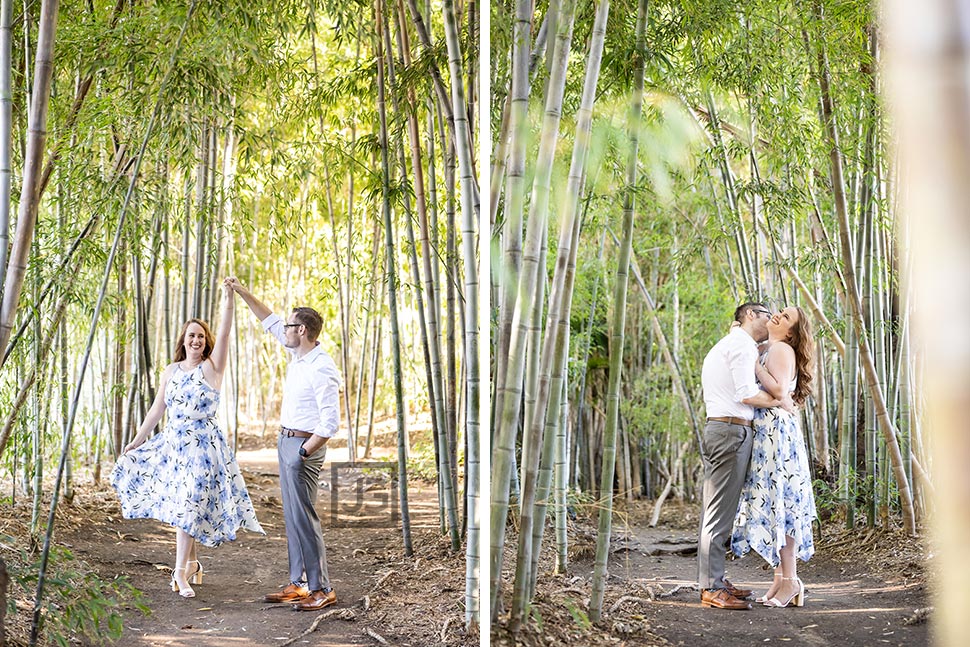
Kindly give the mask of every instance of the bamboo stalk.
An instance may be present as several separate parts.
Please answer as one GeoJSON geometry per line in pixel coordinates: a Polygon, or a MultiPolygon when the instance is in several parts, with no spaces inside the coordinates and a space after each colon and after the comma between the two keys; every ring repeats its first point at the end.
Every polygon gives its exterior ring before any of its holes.
{"type": "MultiPolygon", "coordinates": [[[[12,83],[11,79],[12,57],[12,0],[1,0],[0,5],[0,302],[2,302],[4,286],[6,281],[11,199],[12,166],[11,155],[12,117],[12,83]]],[[[2,628],[0,628],[0,642],[2,642],[2,628]]]]}
{"type": "MultiPolygon", "coordinates": [[[[861,361],[875,406],[880,428],[886,443],[898,489],[906,532],[916,534],[915,518],[911,489],[905,473],[893,423],[889,416],[882,391],[878,386],[878,380],[870,347],[868,333],[863,323],[858,290],[851,263],[849,235],[850,230],[844,192],[844,184],[835,109],[830,87],[827,57],[824,46],[819,42],[818,50],[819,72],[818,78],[822,97],[822,108],[832,171],[836,212],[838,218],[846,285],[846,299],[853,324],[859,337],[861,361]]],[[[816,0],[813,4],[816,18],[821,25],[824,18],[820,2],[816,0]]]]}
{"type": "Polygon", "coordinates": [[[619,419],[619,397],[621,378],[624,332],[626,316],[627,283],[632,257],[632,241],[638,171],[637,161],[645,70],[646,47],[645,38],[648,16],[648,0],[639,0],[636,26],[634,89],[628,125],[629,150],[627,162],[623,212],[623,236],[619,252],[613,296],[613,314],[611,324],[609,387],[607,398],[607,416],[600,486],[602,503],[599,512],[596,553],[590,602],[590,620],[600,622],[607,576],[607,566],[612,524],[612,500],[616,450],[615,446],[619,419]]]}
{"type": "Polygon", "coordinates": [[[35,65],[36,69],[31,99],[21,195],[14,241],[10,253],[0,306],[0,348],[5,348],[9,340],[17,312],[37,218],[40,199],[39,180],[47,136],[47,121],[53,66],[52,58],[59,0],[46,0],[41,3],[40,25],[37,42],[35,65]]]}
{"type": "Polygon", "coordinates": [[[382,0],[376,0],[374,9],[376,25],[377,59],[377,104],[379,116],[383,203],[382,211],[385,231],[385,249],[390,318],[391,343],[397,411],[398,445],[399,494],[401,507],[402,533],[405,553],[409,557],[413,554],[407,493],[406,428],[400,345],[400,335],[397,306],[397,283],[395,265],[395,245],[391,214],[389,149],[385,103],[385,82],[383,34],[383,15],[382,0]]]}
{"type": "Polygon", "coordinates": [[[526,191],[525,180],[528,125],[528,105],[531,86],[528,73],[532,7],[530,0],[517,0],[513,30],[512,71],[509,116],[509,147],[506,177],[505,202],[501,238],[503,254],[497,275],[499,284],[499,322],[496,338],[494,379],[495,387],[492,432],[494,438],[504,406],[516,297],[515,286],[519,285],[522,260],[522,230],[526,191]]]}
{"type": "MultiPolygon", "coordinates": [[[[524,350],[527,334],[525,313],[530,308],[532,295],[544,264],[540,254],[542,240],[546,231],[552,167],[558,135],[575,6],[572,0],[567,0],[563,13],[567,18],[561,22],[557,36],[556,63],[552,69],[546,99],[523,257],[513,320],[513,331],[509,347],[509,368],[505,381],[505,395],[493,456],[497,465],[493,472],[491,522],[491,591],[493,598],[493,615],[497,612],[495,600],[499,594],[502,556],[505,536],[504,530],[508,511],[508,486],[515,433],[518,426],[520,397],[524,366],[524,350]]],[[[526,421],[526,435],[523,439],[523,461],[526,478],[522,485],[521,502],[522,511],[511,626],[514,631],[523,618],[528,601],[526,589],[532,533],[532,510],[535,493],[534,478],[543,428],[541,417],[545,415],[545,401],[540,394],[532,421],[526,421]]],[[[556,331],[555,322],[561,314],[561,280],[553,283],[546,329],[556,331]]],[[[543,351],[543,362],[551,361],[555,335],[548,335],[544,344],[551,352],[543,351]]],[[[566,236],[572,228],[564,227],[563,232],[566,236]]],[[[548,367],[541,372],[549,375],[548,367]]],[[[545,387],[548,394],[548,380],[545,387]]]]}
{"type": "MultiPolygon", "coordinates": [[[[46,581],[47,567],[60,488],[70,447],[70,440],[79,404],[83,379],[90,357],[114,259],[117,254],[124,223],[133,194],[141,162],[161,110],[163,97],[185,34],[198,1],[193,0],[187,10],[186,17],[171,53],[167,70],[159,85],[158,96],[136,159],[107,262],[87,339],[85,354],[80,363],[77,382],[68,419],[64,431],[59,465],[51,500],[50,512],[39,565],[31,631],[30,646],[35,647],[39,638],[43,594],[46,581]]],[[[56,20],[56,10],[57,0],[51,0],[54,8],[52,20],[56,20]]],[[[42,7],[49,9],[46,1],[42,7]]]]}
{"type": "MultiPolygon", "coordinates": [[[[593,24],[582,97],[576,120],[576,133],[567,186],[563,199],[561,231],[546,330],[546,346],[543,350],[544,362],[540,382],[548,385],[544,395],[541,392],[537,406],[543,406],[543,396],[548,403],[546,413],[534,411],[531,424],[542,422],[545,434],[536,496],[534,528],[525,585],[528,601],[534,594],[546,512],[554,463],[560,463],[554,455],[555,447],[565,445],[564,431],[559,428],[569,349],[569,325],[581,226],[580,209],[580,194],[585,176],[591,138],[593,108],[600,71],[610,4],[608,0],[601,0],[593,24]],[[555,316],[553,310],[557,305],[561,311],[555,316]],[[551,353],[551,363],[545,358],[551,353]]],[[[557,492],[557,499],[565,504],[565,491],[557,492]]],[[[570,8],[567,4],[565,20],[571,21],[570,8]]],[[[565,475],[561,476],[560,486],[565,489],[565,475]]],[[[560,473],[566,464],[564,458],[559,467],[560,473]]],[[[557,37],[557,47],[565,47],[557,37]]],[[[521,533],[526,532],[524,522],[521,533]]]]}
{"type": "Polygon", "coordinates": [[[455,121],[454,145],[460,174],[462,226],[462,250],[465,304],[464,308],[465,374],[467,406],[465,421],[469,452],[467,457],[469,481],[466,485],[469,495],[467,500],[469,524],[466,551],[466,580],[465,613],[466,627],[478,623],[480,612],[477,580],[479,557],[478,519],[479,509],[479,458],[478,453],[480,420],[479,399],[480,384],[479,353],[479,312],[477,252],[478,244],[477,224],[479,211],[477,185],[474,172],[471,145],[472,140],[462,82],[463,70],[455,6],[453,0],[445,0],[442,5],[450,74],[452,79],[451,98],[455,121]]]}

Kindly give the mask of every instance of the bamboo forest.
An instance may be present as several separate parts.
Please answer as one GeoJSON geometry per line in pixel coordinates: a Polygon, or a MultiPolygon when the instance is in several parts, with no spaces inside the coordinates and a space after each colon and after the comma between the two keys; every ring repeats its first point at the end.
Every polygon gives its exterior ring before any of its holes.
{"type": "Polygon", "coordinates": [[[0,19],[0,262],[2,281],[0,404],[0,645],[137,644],[360,644],[359,640],[478,643],[479,468],[478,185],[479,37],[476,2],[229,2],[3,1],[0,19]],[[198,516],[125,507],[149,491],[181,507],[219,503],[198,516]],[[169,434],[194,434],[198,454],[163,456],[169,434]],[[188,320],[207,322],[215,337],[197,357],[188,320]],[[278,315],[281,342],[294,352],[288,361],[261,307],[278,315]],[[118,486],[127,465],[142,465],[127,495],[118,486]],[[167,381],[169,365],[203,377],[167,381]],[[291,600],[279,592],[283,585],[309,588],[291,600]],[[145,443],[166,407],[169,420],[145,443]],[[284,447],[292,447],[295,468],[284,464],[284,447]],[[303,489],[283,477],[301,479],[318,479],[303,489]],[[216,535],[194,528],[229,524],[216,535]],[[313,308],[319,331],[300,307],[313,308]],[[183,555],[183,534],[193,547],[183,555]]]}
{"type": "MultiPolygon", "coordinates": [[[[965,341],[950,359],[928,342],[918,305],[941,297],[914,289],[913,264],[929,264],[921,222],[966,232],[965,218],[916,216],[915,210],[961,213],[967,110],[946,92],[965,92],[966,10],[943,3],[888,3],[825,1],[507,1],[491,5],[491,156],[490,177],[492,378],[489,561],[492,644],[758,644],[777,640],[816,645],[927,644],[934,626],[942,645],[961,643],[957,574],[935,610],[925,586],[931,573],[949,566],[966,576],[966,558],[942,551],[967,529],[965,510],[954,516],[952,533],[931,535],[931,520],[962,502],[935,499],[942,474],[966,484],[967,443],[928,423],[925,384],[939,384],[940,361],[966,375],[965,341]],[[735,351],[715,351],[736,317],[743,331],[767,318],[768,360],[775,351],[772,334],[799,319],[801,336],[790,366],[813,366],[809,397],[791,414],[744,416],[708,398],[708,366],[735,351]],[[733,501],[718,476],[716,438],[754,426],[749,477],[738,479],[733,501]],[[780,563],[755,546],[760,531],[773,541],[759,502],[785,499],[780,563]],[[753,554],[715,566],[720,541],[737,556],[746,537],[753,554]],[[911,87],[919,87],[937,103],[915,109],[911,87]],[[906,148],[897,126],[907,109],[913,130],[906,148]],[[953,186],[945,201],[916,180],[953,186]],[[942,454],[959,449],[952,473],[942,454]],[[920,142],[924,127],[939,137],[920,142]]],[[[967,249],[949,244],[954,296],[964,306],[967,249]]],[[[966,402],[965,392],[946,386],[940,403],[966,402]]]]}
{"type": "Polygon", "coordinates": [[[963,214],[970,197],[970,10],[966,2],[887,0],[351,0],[0,0],[0,647],[226,647],[365,645],[495,647],[765,644],[963,647],[970,573],[970,436],[962,419],[970,376],[970,229],[963,214]]]}

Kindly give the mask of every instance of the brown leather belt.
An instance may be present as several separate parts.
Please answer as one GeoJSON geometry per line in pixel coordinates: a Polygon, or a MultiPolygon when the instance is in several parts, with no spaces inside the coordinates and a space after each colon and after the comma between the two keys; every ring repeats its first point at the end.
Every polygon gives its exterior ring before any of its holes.
{"type": "Polygon", "coordinates": [[[750,428],[753,428],[753,422],[747,419],[732,417],[708,417],[707,420],[721,422],[734,425],[738,425],[750,428]]]}
{"type": "Polygon", "coordinates": [[[281,427],[281,436],[288,437],[292,437],[309,438],[314,434],[304,431],[291,429],[285,427],[281,427]]]}

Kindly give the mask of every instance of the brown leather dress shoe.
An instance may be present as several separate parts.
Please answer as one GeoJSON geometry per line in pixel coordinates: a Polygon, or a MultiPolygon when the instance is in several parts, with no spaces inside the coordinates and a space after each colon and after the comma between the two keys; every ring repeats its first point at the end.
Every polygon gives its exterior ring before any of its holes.
{"type": "Polygon", "coordinates": [[[303,601],[309,598],[310,592],[306,586],[300,586],[290,583],[279,592],[270,593],[264,596],[264,601],[269,603],[298,602],[303,601]]]}
{"type": "Polygon", "coordinates": [[[733,596],[741,600],[749,598],[752,594],[752,590],[737,588],[726,578],[723,579],[725,589],[733,596]]]}
{"type": "Polygon", "coordinates": [[[750,603],[739,599],[734,596],[726,589],[705,589],[701,591],[701,601],[702,607],[715,608],[730,610],[749,610],[752,608],[750,603]]]}
{"type": "Polygon", "coordinates": [[[327,607],[337,603],[337,598],[335,592],[332,589],[326,593],[322,590],[312,592],[306,600],[294,605],[294,609],[300,611],[316,611],[327,607]]]}

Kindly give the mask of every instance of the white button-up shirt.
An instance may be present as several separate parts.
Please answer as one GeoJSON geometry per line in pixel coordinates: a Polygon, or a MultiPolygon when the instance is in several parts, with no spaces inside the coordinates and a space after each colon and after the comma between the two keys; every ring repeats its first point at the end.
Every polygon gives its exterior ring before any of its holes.
{"type": "Polygon", "coordinates": [[[702,384],[707,417],[734,417],[753,420],[754,410],[752,406],[742,403],[742,400],[758,395],[759,389],[755,376],[755,363],[758,358],[757,344],[743,328],[735,327],[712,348],[705,358],[702,370],[702,384]]]}
{"type": "MultiPolygon", "coordinates": [[[[301,357],[297,357],[294,349],[286,348],[291,356],[284,384],[280,420],[282,426],[290,429],[310,432],[319,436],[329,438],[334,436],[338,430],[340,416],[339,393],[341,376],[334,362],[318,342],[315,348],[301,357]]],[[[265,330],[276,337],[285,348],[285,332],[283,320],[277,314],[271,314],[261,322],[265,330]]]]}

